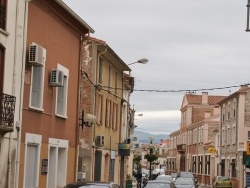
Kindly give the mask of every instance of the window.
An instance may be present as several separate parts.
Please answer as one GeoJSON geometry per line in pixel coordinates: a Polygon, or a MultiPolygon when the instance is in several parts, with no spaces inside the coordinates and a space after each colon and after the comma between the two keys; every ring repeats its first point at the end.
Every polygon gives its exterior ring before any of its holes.
{"type": "Polygon", "coordinates": [[[236,116],[236,102],[234,100],[234,106],[233,115],[235,119],[236,116]]]}
{"type": "Polygon", "coordinates": [[[41,53],[39,53],[37,52],[39,56],[42,55],[41,62],[42,60],[42,64],[38,64],[40,65],[38,66],[35,64],[32,65],[31,72],[31,77],[30,94],[29,107],[36,110],[43,111],[43,100],[44,84],[44,80],[46,57],[46,49],[45,49],[41,47],[41,53]]]}
{"type": "Polygon", "coordinates": [[[210,155],[205,155],[205,173],[206,175],[210,175],[210,155]]]}
{"type": "Polygon", "coordinates": [[[98,80],[99,84],[102,84],[103,82],[102,75],[103,63],[104,59],[100,57],[99,60],[99,71],[98,80]]]}
{"type": "Polygon", "coordinates": [[[117,126],[118,114],[118,104],[117,103],[113,103],[113,123],[112,121],[113,125],[113,129],[116,130],[117,130],[117,126]]]}
{"type": "Polygon", "coordinates": [[[105,126],[108,127],[112,126],[111,125],[111,100],[110,99],[106,99],[106,122],[105,126]]]}
{"type": "Polygon", "coordinates": [[[111,88],[111,84],[112,72],[112,67],[110,64],[109,68],[108,81],[108,90],[112,89],[111,88]]]}
{"type": "Polygon", "coordinates": [[[44,74],[45,66],[37,67],[39,66],[32,66],[31,73],[31,80],[30,97],[30,103],[29,107],[34,109],[42,111],[43,109],[43,99],[44,81],[44,74]]]}
{"type": "Polygon", "coordinates": [[[116,70],[115,75],[115,94],[117,94],[118,80],[118,72],[116,70]]]}
{"type": "Polygon", "coordinates": [[[248,131],[248,140],[250,140],[250,131],[248,131]]]}
{"type": "Polygon", "coordinates": [[[203,156],[198,156],[198,173],[202,174],[203,158],[203,156]]]}
{"type": "Polygon", "coordinates": [[[231,131],[230,133],[230,128],[227,128],[227,144],[229,145],[230,144],[230,140],[231,134],[230,135],[231,131]]]}
{"type": "Polygon", "coordinates": [[[56,115],[62,117],[66,118],[67,114],[67,100],[68,90],[68,86],[69,70],[66,68],[60,65],[57,66],[58,70],[60,70],[64,73],[63,82],[63,86],[61,87],[57,87],[56,105],[56,115]]]}
{"type": "Polygon", "coordinates": [[[195,173],[196,173],[196,156],[192,156],[192,172],[195,173]]]}
{"type": "Polygon", "coordinates": [[[236,163],[235,165],[236,161],[235,159],[232,159],[232,162],[230,163],[231,167],[232,175],[231,173],[232,178],[236,178],[236,163]]]}
{"type": "Polygon", "coordinates": [[[97,123],[102,125],[103,124],[102,119],[102,113],[103,109],[102,111],[103,107],[103,104],[102,106],[103,102],[103,95],[99,93],[98,96],[97,101],[98,99],[97,104],[98,102],[97,115],[97,123]]]}
{"type": "Polygon", "coordinates": [[[1,0],[0,3],[0,29],[6,30],[6,11],[7,7],[6,4],[7,6],[7,1],[5,0],[1,0]]]}

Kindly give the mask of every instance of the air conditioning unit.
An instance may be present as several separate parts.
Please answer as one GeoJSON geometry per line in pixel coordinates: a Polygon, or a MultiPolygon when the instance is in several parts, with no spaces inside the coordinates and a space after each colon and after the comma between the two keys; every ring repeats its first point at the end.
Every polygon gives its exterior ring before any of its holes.
{"type": "Polygon", "coordinates": [[[97,136],[96,139],[96,146],[104,146],[104,136],[97,136]]]}
{"type": "Polygon", "coordinates": [[[29,63],[30,63],[35,66],[44,66],[45,61],[46,57],[46,50],[42,47],[34,43],[33,42],[30,46],[29,53],[29,63]]]}
{"type": "Polygon", "coordinates": [[[51,70],[50,79],[50,85],[57,87],[63,86],[64,74],[63,72],[57,69],[53,69],[51,70]]]}

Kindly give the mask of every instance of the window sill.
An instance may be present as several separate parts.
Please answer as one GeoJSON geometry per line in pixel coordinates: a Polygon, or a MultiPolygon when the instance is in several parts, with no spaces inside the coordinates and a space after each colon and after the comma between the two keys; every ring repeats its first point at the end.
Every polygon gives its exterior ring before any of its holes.
{"type": "Polygon", "coordinates": [[[67,119],[67,116],[64,116],[60,114],[55,114],[56,117],[60,118],[67,119]]]}
{"type": "Polygon", "coordinates": [[[31,106],[29,106],[29,109],[35,111],[40,112],[44,112],[44,109],[31,106]]]}

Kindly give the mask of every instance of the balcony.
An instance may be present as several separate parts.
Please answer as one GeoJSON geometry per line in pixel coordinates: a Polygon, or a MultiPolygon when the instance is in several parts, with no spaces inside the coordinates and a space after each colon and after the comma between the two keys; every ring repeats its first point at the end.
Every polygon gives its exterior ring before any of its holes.
{"type": "Polygon", "coordinates": [[[13,131],[14,119],[15,106],[16,98],[13,96],[2,93],[0,93],[0,105],[1,103],[0,110],[0,134],[4,135],[5,134],[13,131]]]}
{"type": "Polygon", "coordinates": [[[186,149],[186,144],[179,144],[181,145],[177,145],[177,151],[180,153],[185,153],[186,149]]]}

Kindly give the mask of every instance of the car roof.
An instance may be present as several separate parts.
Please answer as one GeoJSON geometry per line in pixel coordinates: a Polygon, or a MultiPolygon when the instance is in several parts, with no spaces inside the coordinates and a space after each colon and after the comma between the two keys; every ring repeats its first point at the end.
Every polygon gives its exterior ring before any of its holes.
{"type": "Polygon", "coordinates": [[[105,182],[91,181],[79,181],[75,182],[72,182],[66,185],[64,188],[69,188],[77,186],[92,185],[110,185],[115,183],[111,182],[105,182]]]}

